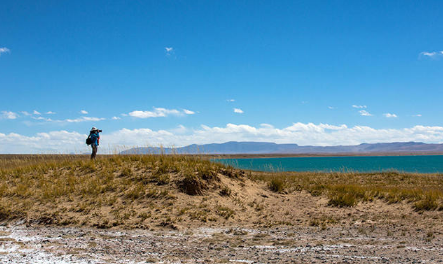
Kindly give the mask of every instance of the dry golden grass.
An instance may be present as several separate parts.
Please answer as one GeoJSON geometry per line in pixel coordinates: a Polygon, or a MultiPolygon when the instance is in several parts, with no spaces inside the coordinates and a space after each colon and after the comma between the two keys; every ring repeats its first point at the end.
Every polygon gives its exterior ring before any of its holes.
{"type": "Polygon", "coordinates": [[[413,202],[413,207],[417,210],[443,210],[443,174],[419,174],[392,172],[368,173],[343,173],[299,172],[269,173],[263,173],[257,172],[250,175],[252,179],[267,182],[272,190],[280,192],[292,193],[290,192],[305,190],[315,196],[327,195],[329,199],[329,205],[341,207],[352,206],[356,205],[359,201],[372,201],[375,199],[380,199],[390,203],[395,203],[403,201],[413,202]]]}
{"type": "MultiPolygon", "coordinates": [[[[104,156],[92,162],[87,156],[65,155],[2,155],[0,159],[0,220],[25,219],[29,222],[47,224],[95,226],[101,228],[120,226],[146,228],[153,225],[165,227],[175,227],[177,223],[194,221],[205,222],[221,222],[252,218],[252,213],[260,222],[272,221],[275,212],[269,211],[262,199],[273,197],[273,202],[284,201],[286,195],[307,191],[313,196],[327,197],[329,207],[352,207],[363,201],[368,202],[381,199],[387,203],[409,202],[416,211],[443,210],[443,174],[408,174],[395,172],[373,173],[336,173],[288,172],[284,173],[244,172],[197,156],[175,155],[114,155],[104,156]]],[[[296,219],[287,212],[280,221],[285,222],[296,219]]],[[[281,207],[288,211],[289,204],[281,207]]]]}
{"type": "MultiPolygon", "coordinates": [[[[63,156],[31,157],[27,156],[4,159],[0,162],[4,165],[0,170],[0,220],[20,218],[26,218],[30,221],[46,223],[95,225],[101,227],[120,225],[137,216],[144,220],[157,209],[171,207],[176,196],[173,194],[178,190],[189,195],[200,195],[207,190],[213,188],[218,188],[219,175],[223,174],[232,177],[239,177],[238,171],[194,156],[166,155],[116,156],[103,157],[91,162],[87,157],[63,156]],[[108,220],[100,222],[104,215],[113,215],[112,223],[108,220]],[[143,212],[137,212],[138,208],[150,209],[143,212]],[[84,216],[79,217],[79,213],[84,216]]],[[[224,211],[220,215],[225,218],[228,214],[224,211]]]]}

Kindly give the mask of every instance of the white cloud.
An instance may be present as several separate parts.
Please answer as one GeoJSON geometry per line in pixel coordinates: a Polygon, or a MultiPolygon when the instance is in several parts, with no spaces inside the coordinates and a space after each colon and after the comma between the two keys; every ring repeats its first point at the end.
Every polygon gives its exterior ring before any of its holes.
{"type": "Polygon", "coordinates": [[[274,128],[271,124],[263,123],[259,125],[262,127],[267,128],[274,128]]]}
{"type": "Polygon", "coordinates": [[[362,109],[364,109],[368,107],[365,105],[352,105],[353,108],[362,109]]]}
{"type": "Polygon", "coordinates": [[[11,119],[9,120],[16,119],[18,116],[18,114],[10,111],[1,111],[0,119],[11,119]]]}
{"type": "Polygon", "coordinates": [[[190,110],[184,109],[183,108],[183,112],[188,115],[192,115],[196,113],[195,112],[190,110]]]}
{"type": "Polygon", "coordinates": [[[112,120],[119,120],[122,118],[115,116],[114,117],[113,115],[112,120]]]}
{"type": "Polygon", "coordinates": [[[165,47],[166,56],[170,56],[170,55],[174,54],[174,50],[173,47],[165,47]]]}
{"type": "Polygon", "coordinates": [[[337,109],[335,107],[329,106],[327,107],[332,110],[337,109]]]}
{"type": "Polygon", "coordinates": [[[30,116],[31,114],[26,111],[21,111],[22,114],[26,116],[30,116]]]}
{"type": "Polygon", "coordinates": [[[422,117],[422,115],[420,114],[415,114],[417,115],[413,115],[413,117],[422,117]]]}
{"type": "Polygon", "coordinates": [[[384,114],[383,115],[387,118],[397,118],[398,116],[396,114],[386,113],[384,114]]]}
{"type": "Polygon", "coordinates": [[[88,122],[91,121],[100,121],[105,120],[105,118],[89,117],[79,117],[81,118],[72,119],[68,119],[62,120],[62,122],[64,121],[70,123],[88,122]]]}
{"type": "Polygon", "coordinates": [[[230,141],[251,141],[285,143],[296,143],[300,145],[351,145],[363,143],[392,142],[404,141],[441,142],[443,135],[443,127],[434,127],[416,126],[411,128],[397,129],[376,129],[365,126],[348,127],[344,125],[339,126],[326,124],[300,123],[295,123],[288,127],[280,129],[267,124],[256,127],[245,125],[227,124],[226,127],[210,127],[202,125],[199,129],[190,130],[185,134],[180,134],[164,130],[155,131],[148,129],[137,129],[133,130],[123,129],[107,135],[103,134],[103,142],[108,139],[111,145],[129,146],[140,145],[159,146],[157,145],[172,146],[182,146],[196,143],[196,144],[219,143],[230,141]],[[139,141],[145,139],[146,142],[139,141]]]}
{"type": "Polygon", "coordinates": [[[183,134],[189,131],[188,130],[185,126],[181,125],[180,125],[176,128],[171,130],[170,132],[173,132],[175,134],[183,134]]]}
{"type": "Polygon", "coordinates": [[[434,58],[443,57],[443,51],[435,51],[433,52],[421,52],[420,55],[422,57],[434,58]]]}
{"type": "Polygon", "coordinates": [[[372,113],[371,115],[368,111],[364,110],[360,110],[359,112],[361,116],[372,116],[372,113]]]}
{"type": "Polygon", "coordinates": [[[56,114],[56,113],[52,111],[49,111],[45,113],[49,115],[52,114],[56,114]]]}
{"type": "Polygon", "coordinates": [[[57,123],[62,124],[71,123],[90,122],[96,122],[106,120],[106,118],[90,117],[83,116],[78,118],[72,119],[54,120],[53,119],[40,116],[34,117],[36,116],[32,116],[32,119],[42,121],[57,123]]]}
{"type": "Polygon", "coordinates": [[[41,117],[43,116],[40,116],[36,117],[32,117],[32,119],[45,121],[50,122],[54,121],[53,120],[49,118],[41,117]]]}
{"type": "Polygon", "coordinates": [[[41,115],[41,113],[35,110],[33,112],[34,115],[41,115]]]}
{"type": "Polygon", "coordinates": [[[237,113],[242,114],[245,112],[243,110],[238,108],[234,108],[233,111],[234,109],[234,113],[237,113]]]}
{"type": "Polygon", "coordinates": [[[228,99],[225,101],[230,102],[234,102],[236,100],[234,99],[228,99]]]}
{"type": "Polygon", "coordinates": [[[181,116],[186,114],[188,115],[196,113],[190,110],[184,109],[181,111],[174,109],[158,108],[154,108],[154,110],[152,111],[142,111],[138,110],[130,112],[128,115],[132,117],[139,118],[146,118],[165,117],[171,115],[177,116],[181,116]]]}
{"type": "MultiPolygon", "coordinates": [[[[295,123],[290,126],[282,128],[276,128],[269,124],[263,124],[258,127],[241,124],[228,124],[224,127],[211,127],[203,125],[196,129],[190,129],[183,126],[169,130],[153,130],[145,128],[135,129],[125,129],[101,134],[102,147],[99,153],[113,153],[117,150],[123,150],[123,146],[183,146],[193,144],[221,143],[229,141],[254,141],[261,142],[294,143],[301,145],[329,146],[338,145],[356,145],[362,143],[403,142],[416,141],[430,143],[441,143],[443,136],[443,127],[435,126],[417,126],[399,129],[377,129],[366,126],[359,126],[349,127],[345,125],[340,125],[304,123],[295,123]]],[[[86,135],[76,132],[54,131],[47,133],[39,133],[33,136],[25,136],[14,133],[8,134],[0,134],[0,153],[80,153],[91,151],[85,144],[86,135]]]]}
{"type": "Polygon", "coordinates": [[[87,114],[89,113],[85,110],[81,110],[80,113],[83,114],[87,114]]]}
{"type": "Polygon", "coordinates": [[[47,133],[39,133],[33,136],[26,136],[15,133],[5,134],[0,133],[0,153],[39,153],[37,154],[46,153],[48,154],[53,153],[84,153],[88,150],[84,142],[87,136],[77,132],[59,131],[54,131],[47,133]]]}
{"type": "Polygon", "coordinates": [[[2,53],[8,53],[11,51],[7,48],[5,47],[1,47],[3,48],[0,48],[0,57],[2,53]]]}

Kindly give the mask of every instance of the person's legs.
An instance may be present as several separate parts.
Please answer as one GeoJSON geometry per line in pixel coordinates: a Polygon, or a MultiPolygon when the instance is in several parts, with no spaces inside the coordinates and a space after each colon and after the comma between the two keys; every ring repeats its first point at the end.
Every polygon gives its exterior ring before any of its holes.
{"type": "Polygon", "coordinates": [[[95,145],[90,145],[92,146],[92,150],[91,159],[95,159],[97,151],[97,146],[95,145]]]}

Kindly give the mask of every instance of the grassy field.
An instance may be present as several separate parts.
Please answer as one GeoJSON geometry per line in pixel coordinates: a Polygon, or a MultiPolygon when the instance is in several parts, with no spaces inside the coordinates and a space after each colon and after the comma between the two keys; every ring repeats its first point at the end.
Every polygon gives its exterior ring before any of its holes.
{"type": "MultiPolygon", "coordinates": [[[[6,221],[23,219],[30,223],[68,225],[81,225],[107,228],[115,226],[146,228],[156,226],[173,227],[178,224],[209,222],[216,223],[233,223],[256,218],[255,223],[270,222],[278,214],[267,207],[263,197],[270,197],[275,200],[268,204],[279,203],[289,196],[304,192],[314,199],[321,198],[327,199],[327,208],[350,208],[362,203],[381,201],[387,204],[406,203],[417,212],[443,210],[443,174],[410,174],[394,172],[372,173],[300,173],[290,172],[282,173],[246,172],[213,162],[198,156],[172,155],[117,155],[103,156],[94,161],[89,161],[88,156],[74,155],[1,155],[0,160],[0,220],[6,221]]],[[[290,214],[290,204],[280,207],[279,223],[295,223],[294,214],[290,214]]]]}
{"type": "Polygon", "coordinates": [[[443,175],[439,174],[417,174],[393,172],[369,173],[356,173],[352,172],[346,173],[339,172],[335,173],[297,172],[273,173],[262,173],[256,172],[251,175],[251,179],[263,181],[267,182],[271,190],[278,192],[290,193],[296,191],[306,190],[314,196],[326,195],[329,199],[328,205],[342,207],[353,206],[362,201],[369,202],[378,199],[388,202],[386,203],[410,202],[415,210],[443,210],[443,175]]]}

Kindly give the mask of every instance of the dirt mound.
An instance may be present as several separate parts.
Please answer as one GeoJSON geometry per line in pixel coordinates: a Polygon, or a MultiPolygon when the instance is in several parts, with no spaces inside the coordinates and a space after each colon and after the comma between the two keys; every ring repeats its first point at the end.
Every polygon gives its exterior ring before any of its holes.
{"type": "Polygon", "coordinates": [[[191,226],[196,224],[207,223],[216,225],[242,221],[253,222],[263,216],[266,205],[263,201],[264,197],[276,196],[270,192],[265,184],[260,184],[249,180],[245,172],[194,157],[176,156],[117,156],[92,162],[88,161],[74,161],[35,165],[15,170],[3,171],[1,176],[7,180],[1,190],[2,198],[0,208],[1,220],[23,220],[31,224],[89,226],[101,228],[121,227],[134,228],[143,228],[191,226]]]}
{"type": "MultiPolygon", "coordinates": [[[[266,174],[239,170],[192,156],[176,156],[146,155],[144,156],[115,156],[99,159],[94,162],[86,160],[59,160],[55,162],[45,162],[9,169],[0,169],[0,220],[8,222],[17,221],[31,225],[80,226],[102,228],[183,229],[205,226],[210,227],[232,226],[253,227],[303,226],[324,229],[336,226],[357,226],[363,230],[372,230],[377,226],[410,226],[419,227],[423,230],[438,230],[434,227],[443,221],[440,211],[414,211],[414,203],[406,200],[360,199],[348,206],[335,207],[331,202],[330,193],[338,188],[331,184],[327,184],[327,180],[341,182],[345,179],[355,181],[366,179],[364,175],[342,175],[314,174],[266,174]]],[[[407,179],[433,182],[440,179],[436,176],[390,175],[389,181],[407,179]]],[[[338,189],[351,193],[361,193],[364,186],[359,189],[338,189]]],[[[368,180],[378,179],[383,180],[383,176],[369,175],[368,180]]]]}

